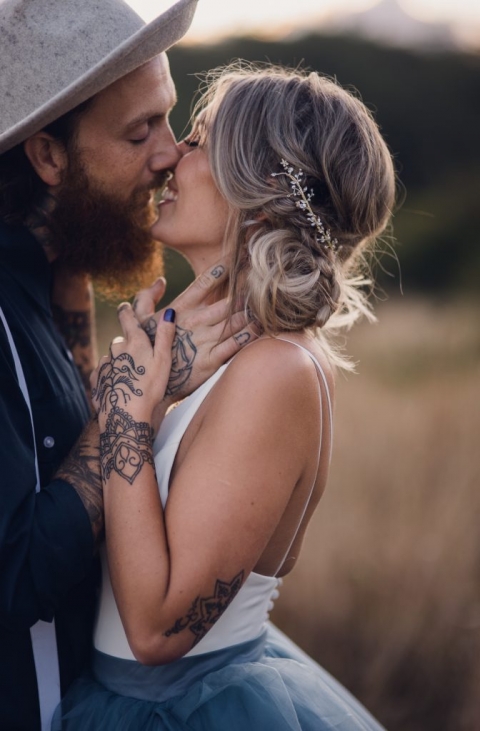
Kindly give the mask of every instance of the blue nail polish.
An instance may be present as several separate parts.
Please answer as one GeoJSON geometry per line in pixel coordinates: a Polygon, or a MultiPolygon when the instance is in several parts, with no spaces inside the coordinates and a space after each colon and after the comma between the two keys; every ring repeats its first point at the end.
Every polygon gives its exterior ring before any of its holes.
{"type": "Polygon", "coordinates": [[[175,323],[176,314],[175,310],[171,308],[168,308],[165,312],[163,317],[164,321],[171,323],[175,323]]]}

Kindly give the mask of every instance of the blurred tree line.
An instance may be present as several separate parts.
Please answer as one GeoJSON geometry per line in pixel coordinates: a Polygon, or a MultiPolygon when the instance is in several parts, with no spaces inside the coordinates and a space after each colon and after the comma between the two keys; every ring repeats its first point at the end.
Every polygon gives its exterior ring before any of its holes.
{"type": "MultiPolygon", "coordinates": [[[[172,124],[177,135],[182,136],[188,127],[192,99],[199,85],[198,74],[238,58],[262,62],[267,61],[317,70],[337,79],[342,86],[356,89],[375,117],[394,156],[399,179],[399,207],[394,220],[395,247],[400,263],[403,290],[405,294],[421,291],[442,296],[459,293],[473,295],[479,292],[480,270],[480,56],[463,53],[422,53],[381,46],[356,38],[337,36],[313,35],[280,42],[274,42],[249,38],[236,38],[211,46],[177,46],[169,52],[172,71],[178,90],[179,102],[172,114],[172,124]]],[[[381,285],[393,294],[401,289],[398,263],[384,256],[381,265],[389,274],[378,271],[381,285]]],[[[184,279],[187,270],[176,263],[176,278],[184,279]]]]}

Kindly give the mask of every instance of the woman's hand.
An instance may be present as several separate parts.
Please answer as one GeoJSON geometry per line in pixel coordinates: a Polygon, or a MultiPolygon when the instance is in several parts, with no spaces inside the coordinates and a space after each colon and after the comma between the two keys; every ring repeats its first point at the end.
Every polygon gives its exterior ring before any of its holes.
{"type": "MultiPolygon", "coordinates": [[[[228,277],[228,267],[226,261],[220,261],[201,275],[171,303],[177,314],[175,335],[172,346],[172,367],[167,389],[167,398],[169,403],[175,403],[191,393],[209,378],[222,365],[240,350],[243,346],[257,338],[260,333],[254,323],[250,322],[243,310],[229,319],[230,309],[229,302],[225,299],[208,305],[216,288],[225,283],[228,277]]],[[[133,306],[137,318],[150,338],[154,342],[158,319],[163,316],[164,310],[155,313],[155,307],[165,292],[165,280],[160,279],[151,287],[141,291],[136,295],[133,306]]]]}
{"type": "Polygon", "coordinates": [[[93,403],[98,413],[100,429],[113,413],[121,414],[126,412],[130,417],[151,423],[154,410],[164,399],[170,374],[172,359],[172,344],[175,333],[175,312],[171,309],[167,310],[157,326],[155,341],[153,348],[148,336],[140,326],[129,303],[124,303],[119,306],[118,315],[124,336],[115,338],[110,347],[110,355],[102,358],[91,379],[93,403]]]}

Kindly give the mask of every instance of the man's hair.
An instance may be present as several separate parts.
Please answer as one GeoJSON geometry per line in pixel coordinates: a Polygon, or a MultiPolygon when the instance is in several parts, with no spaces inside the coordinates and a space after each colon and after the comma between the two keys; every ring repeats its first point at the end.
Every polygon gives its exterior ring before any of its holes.
{"type": "MultiPolygon", "coordinates": [[[[46,189],[46,185],[37,174],[33,168],[24,150],[24,141],[0,156],[0,220],[11,225],[20,225],[24,223],[34,204],[46,189]]],[[[84,102],[42,129],[57,140],[63,143],[67,152],[74,146],[78,122],[92,102],[92,98],[84,102]]]]}

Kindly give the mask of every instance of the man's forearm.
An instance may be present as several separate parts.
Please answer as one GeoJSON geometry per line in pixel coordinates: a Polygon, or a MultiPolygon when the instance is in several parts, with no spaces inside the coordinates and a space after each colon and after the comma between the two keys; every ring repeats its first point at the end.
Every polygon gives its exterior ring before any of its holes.
{"type": "Polygon", "coordinates": [[[55,476],[64,480],[73,486],[83,503],[90,519],[95,545],[99,543],[103,535],[104,520],[103,515],[103,495],[99,455],[99,430],[97,421],[93,420],[84,431],[67,458],[55,476]]]}

